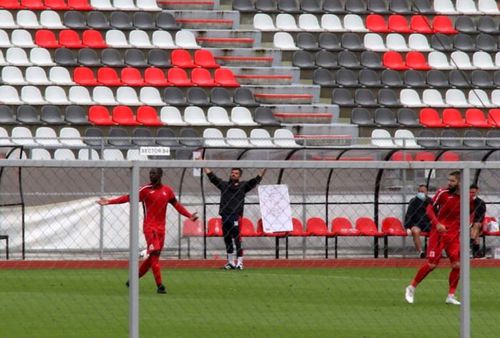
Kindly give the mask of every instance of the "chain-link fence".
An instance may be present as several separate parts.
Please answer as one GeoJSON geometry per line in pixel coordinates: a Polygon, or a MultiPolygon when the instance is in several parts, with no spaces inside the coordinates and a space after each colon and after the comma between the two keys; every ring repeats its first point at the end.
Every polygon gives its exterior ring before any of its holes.
{"type": "MultiPolygon", "coordinates": [[[[134,337],[216,337],[234,335],[245,337],[277,336],[284,337],[326,336],[409,337],[432,336],[446,337],[463,336],[496,336],[497,324],[487,325],[498,315],[496,291],[500,291],[496,282],[500,246],[498,224],[500,196],[497,189],[500,178],[498,165],[475,162],[454,163],[283,161],[259,162],[240,161],[58,162],[5,161],[0,175],[1,235],[0,253],[9,253],[9,260],[1,261],[5,305],[2,316],[7,324],[1,337],[120,337],[128,335],[134,337]],[[455,295],[462,300],[462,318],[458,318],[458,307],[445,307],[449,269],[438,269],[419,286],[412,306],[405,301],[404,289],[426,261],[426,249],[432,245],[430,220],[424,220],[425,210],[439,188],[448,187],[449,173],[457,169],[466,180],[466,194],[470,187],[485,204],[483,216],[469,219],[481,225],[471,246],[477,259],[472,260],[472,279],[469,283],[469,256],[461,255],[465,286],[455,295]],[[162,183],[171,187],[163,189],[154,177],[157,167],[163,169],[162,183]],[[414,317],[420,315],[424,323],[415,323],[414,317]],[[138,285],[137,269],[143,277],[138,285]],[[431,328],[425,323],[437,319],[431,328]]],[[[469,250],[468,232],[462,232],[462,250],[469,250]]],[[[449,267],[448,259],[443,259],[439,266],[449,267]]],[[[468,205],[475,214],[477,202],[468,205]]]]}

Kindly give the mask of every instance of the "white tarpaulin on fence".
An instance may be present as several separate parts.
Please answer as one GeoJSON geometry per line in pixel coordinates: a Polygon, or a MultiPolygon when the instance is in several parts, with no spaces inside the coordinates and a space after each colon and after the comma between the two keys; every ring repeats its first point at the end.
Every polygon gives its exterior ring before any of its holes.
{"type": "Polygon", "coordinates": [[[292,231],[293,227],[288,188],[286,185],[260,185],[258,188],[259,202],[263,223],[263,228],[264,232],[273,232],[292,231]]]}

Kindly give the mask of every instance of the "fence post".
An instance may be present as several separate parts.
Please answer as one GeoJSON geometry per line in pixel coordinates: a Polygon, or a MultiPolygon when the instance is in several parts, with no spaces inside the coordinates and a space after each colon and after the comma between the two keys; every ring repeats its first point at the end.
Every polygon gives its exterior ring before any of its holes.
{"type": "Polygon", "coordinates": [[[470,259],[469,257],[470,253],[469,246],[470,236],[469,232],[470,222],[470,198],[469,194],[470,174],[470,167],[465,167],[462,172],[461,183],[461,204],[460,208],[461,228],[460,236],[461,248],[460,263],[461,267],[460,278],[461,301],[460,322],[460,338],[470,338],[471,331],[470,330],[470,259]]]}
{"type": "Polygon", "coordinates": [[[138,207],[139,199],[139,177],[140,167],[134,162],[134,163],[131,169],[130,205],[130,209],[129,260],[129,338],[139,338],[139,300],[138,294],[139,290],[138,283],[138,255],[139,217],[139,211],[138,207]]]}

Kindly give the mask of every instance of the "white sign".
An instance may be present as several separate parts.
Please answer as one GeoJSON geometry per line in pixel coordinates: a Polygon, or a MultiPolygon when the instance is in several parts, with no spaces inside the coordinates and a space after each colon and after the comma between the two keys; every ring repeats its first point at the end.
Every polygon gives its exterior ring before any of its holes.
{"type": "MultiPolygon", "coordinates": [[[[202,158],[202,152],[200,151],[193,151],[192,156],[193,154],[193,160],[201,160],[202,158]]],[[[201,168],[193,168],[193,176],[196,177],[200,177],[201,175],[201,168]]]]}
{"type": "Polygon", "coordinates": [[[263,225],[263,230],[268,233],[275,232],[292,231],[293,227],[291,213],[289,194],[287,185],[258,185],[259,202],[263,225]]]}
{"type": "Polygon", "coordinates": [[[145,156],[170,156],[170,147],[153,146],[149,146],[147,147],[140,147],[140,155],[145,156]]]}

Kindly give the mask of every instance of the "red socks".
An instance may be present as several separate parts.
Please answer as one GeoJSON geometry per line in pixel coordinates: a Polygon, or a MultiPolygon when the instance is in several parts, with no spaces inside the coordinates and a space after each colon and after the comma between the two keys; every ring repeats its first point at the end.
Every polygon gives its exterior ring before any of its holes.
{"type": "Polygon", "coordinates": [[[149,257],[151,260],[151,265],[153,273],[156,283],[158,286],[162,284],[162,279],[159,261],[159,256],[157,255],[153,255],[149,257]]]}
{"type": "Polygon", "coordinates": [[[454,294],[458,285],[460,274],[460,268],[452,268],[449,275],[449,294],[454,294]]]}
{"type": "Polygon", "coordinates": [[[428,263],[426,263],[419,269],[415,277],[412,281],[411,284],[414,288],[415,287],[433,270],[428,263]]]}

